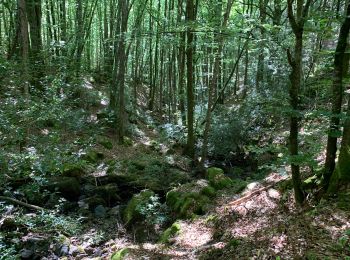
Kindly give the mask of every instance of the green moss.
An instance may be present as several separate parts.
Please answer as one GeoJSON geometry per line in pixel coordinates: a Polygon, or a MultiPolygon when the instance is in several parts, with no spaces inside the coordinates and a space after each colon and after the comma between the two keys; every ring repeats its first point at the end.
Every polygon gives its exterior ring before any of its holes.
{"type": "Polygon", "coordinates": [[[180,227],[179,223],[173,223],[172,226],[165,230],[159,240],[159,244],[160,243],[166,244],[169,243],[169,239],[174,236],[180,232],[180,227]]]}
{"type": "Polygon", "coordinates": [[[316,175],[314,175],[310,177],[303,181],[302,185],[303,187],[303,189],[311,189],[317,186],[317,182],[318,180],[316,175]]]}
{"type": "Polygon", "coordinates": [[[125,248],[120,250],[119,251],[114,253],[111,257],[111,260],[120,260],[124,259],[129,252],[130,252],[129,248],[125,248]]]}
{"type": "Polygon", "coordinates": [[[242,191],[246,188],[247,184],[247,182],[243,180],[239,179],[236,179],[232,181],[232,185],[231,185],[234,192],[234,193],[238,193],[242,191]]]}
{"type": "Polygon", "coordinates": [[[224,173],[224,171],[220,168],[214,167],[212,167],[208,169],[207,172],[207,177],[209,181],[214,180],[214,178],[218,175],[223,175],[224,173]]]}
{"type": "Polygon", "coordinates": [[[143,190],[138,194],[133,196],[131,200],[129,202],[125,210],[124,209],[123,217],[124,221],[128,224],[132,221],[136,221],[143,217],[142,216],[139,209],[145,206],[149,203],[151,197],[155,195],[154,191],[148,190],[143,190]]]}
{"type": "Polygon", "coordinates": [[[210,198],[214,198],[216,195],[216,191],[213,187],[209,186],[204,187],[201,191],[201,195],[202,194],[210,198]]]}
{"type": "Polygon", "coordinates": [[[178,188],[168,192],[166,198],[166,202],[173,212],[177,214],[178,217],[183,218],[190,218],[194,216],[192,215],[198,214],[200,215],[205,213],[210,202],[210,198],[206,193],[210,193],[209,195],[214,195],[213,190],[210,186],[196,183],[191,183],[181,186],[178,188]]]}
{"type": "Polygon", "coordinates": [[[211,186],[218,190],[230,187],[233,185],[233,181],[228,176],[227,178],[224,174],[224,172],[222,169],[214,167],[208,169],[207,174],[208,179],[211,186]]]}
{"type": "Polygon", "coordinates": [[[87,153],[83,155],[82,158],[84,160],[91,163],[97,163],[98,161],[103,159],[104,157],[104,155],[102,153],[94,151],[95,150],[90,150],[86,152],[87,153]]]}
{"type": "Polygon", "coordinates": [[[82,164],[66,163],[63,167],[62,175],[66,177],[72,177],[79,178],[86,174],[83,166],[82,164]]]}
{"type": "Polygon", "coordinates": [[[133,141],[128,137],[124,136],[123,139],[123,144],[126,146],[132,146],[133,145],[133,141]]]}
{"type": "Polygon", "coordinates": [[[113,143],[107,138],[103,136],[101,136],[97,138],[97,142],[105,148],[109,150],[111,150],[113,147],[113,143]]]}

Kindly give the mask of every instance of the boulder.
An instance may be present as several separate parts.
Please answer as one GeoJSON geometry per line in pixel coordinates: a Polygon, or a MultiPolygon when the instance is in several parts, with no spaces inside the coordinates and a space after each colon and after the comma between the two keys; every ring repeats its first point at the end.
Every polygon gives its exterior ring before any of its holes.
{"type": "Polygon", "coordinates": [[[93,193],[99,197],[103,198],[107,203],[108,206],[110,206],[115,203],[115,202],[120,201],[120,197],[118,194],[119,189],[118,188],[117,184],[110,183],[110,184],[105,185],[96,187],[93,191],[93,193]]]}
{"type": "Polygon", "coordinates": [[[86,161],[94,164],[95,163],[96,163],[104,158],[104,157],[103,153],[92,150],[88,150],[85,154],[82,155],[82,159],[86,161]]]}
{"type": "Polygon", "coordinates": [[[140,220],[144,217],[141,213],[141,209],[149,204],[151,199],[155,194],[153,191],[149,190],[143,190],[138,194],[134,195],[127,205],[123,213],[123,220],[128,224],[132,222],[140,220]]]}
{"type": "Polygon", "coordinates": [[[224,171],[222,169],[214,167],[207,169],[207,177],[210,184],[212,186],[216,189],[218,190],[222,189],[227,188],[233,185],[233,180],[228,177],[224,175],[224,171]]]}
{"type": "Polygon", "coordinates": [[[56,191],[60,192],[63,197],[69,200],[75,200],[79,198],[80,194],[80,184],[76,178],[74,177],[56,177],[50,180],[50,184],[48,185],[48,189],[52,191],[56,191]]]}
{"type": "Polygon", "coordinates": [[[62,174],[65,177],[73,177],[78,179],[85,175],[86,175],[85,169],[84,168],[81,164],[67,163],[68,164],[64,164],[62,174]]]}
{"type": "Polygon", "coordinates": [[[180,218],[189,218],[196,214],[199,215],[204,214],[207,210],[208,206],[210,202],[211,198],[215,196],[215,190],[210,186],[206,180],[199,180],[196,182],[188,183],[180,186],[168,192],[166,196],[166,203],[175,214],[180,218]]]}

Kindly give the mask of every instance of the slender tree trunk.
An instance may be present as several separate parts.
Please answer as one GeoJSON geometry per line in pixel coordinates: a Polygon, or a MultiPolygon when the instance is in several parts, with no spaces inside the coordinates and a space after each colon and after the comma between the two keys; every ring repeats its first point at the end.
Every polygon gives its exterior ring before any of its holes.
{"type": "Polygon", "coordinates": [[[187,137],[187,142],[186,146],[185,153],[194,160],[195,158],[195,146],[194,123],[194,109],[195,105],[194,88],[195,84],[194,69],[195,71],[194,64],[194,35],[191,24],[195,21],[195,8],[193,0],[187,0],[186,11],[186,19],[188,28],[187,29],[187,48],[186,52],[187,60],[187,116],[187,126],[188,130],[187,137]]]}
{"type": "Polygon", "coordinates": [[[305,20],[307,19],[309,7],[312,0],[308,0],[304,7],[304,0],[297,0],[296,15],[294,14],[293,7],[293,0],[288,0],[288,14],[289,22],[292,28],[295,37],[294,52],[293,57],[288,49],[288,60],[292,70],[290,76],[290,85],[289,89],[290,103],[293,110],[291,113],[290,120],[289,148],[292,164],[291,162],[292,177],[296,202],[300,204],[303,203],[305,197],[301,186],[300,169],[299,165],[296,161],[299,155],[298,147],[299,149],[298,141],[300,116],[299,115],[300,111],[299,104],[299,95],[302,79],[302,67],[303,45],[303,33],[305,20]]]}
{"type": "MultiPolygon", "coordinates": [[[[344,65],[344,54],[346,50],[347,46],[348,39],[350,27],[350,3],[347,8],[347,12],[346,17],[340,29],[335,55],[334,62],[333,82],[332,87],[332,116],[330,122],[329,132],[328,137],[326,155],[326,160],[323,175],[323,185],[326,191],[331,177],[334,171],[335,165],[335,161],[337,149],[337,143],[338,135],[340,131],[340,120],[342,103],[343,95],[343,87],[344,65]]],[[[346,140],[346,131],[344,127],[345,138],[346,140]]],[[[349,145],[343,142],[345,147],[349,145]]],[[[345,154],[343,150],[343,158],[345,154]]],[[[338,168],[341,169],[342,167],[338,168]]]]}

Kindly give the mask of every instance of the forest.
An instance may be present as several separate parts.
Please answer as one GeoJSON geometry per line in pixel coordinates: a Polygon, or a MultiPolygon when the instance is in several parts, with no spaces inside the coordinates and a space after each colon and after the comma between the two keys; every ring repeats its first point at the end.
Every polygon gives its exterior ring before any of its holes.
{"type": "Polygon", "coordinates": [[[109,259],[113,260],[166,259],[186,260],[239,259],[350,259],[350,0],[0,0],[0,260],[27,259],[109,259]]]}

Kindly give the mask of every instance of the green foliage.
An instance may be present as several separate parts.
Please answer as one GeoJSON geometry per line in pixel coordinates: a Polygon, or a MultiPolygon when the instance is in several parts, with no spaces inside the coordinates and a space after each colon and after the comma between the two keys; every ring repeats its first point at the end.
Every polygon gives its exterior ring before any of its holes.
{"type": "MultiPolygon", "coordinates": [[[[159,208],[160,203],[159,205],[158,199],[153,191],[149,190],[143,190],[138,194],[134,195],[130,201],[129,201],[127,206],[123,213],[123,217],[124,221],[128,224],[132,224],[132,222],[143,220],[147,220],[147,217],[149,217],[156,213],[156,209],[159,208]]],[[[153,221],[155,219],[153,219],[149,221],[153,221]]]]}
{"type": "Polygon", "coordinates": [[[123,260],[127,255],[130,251],[130,249],[126,248],[120,250],[119,251],[114,253],[111,257],[111,260],[123,260]]]}
{"type": "Polygon", "coordinates": [[[210,185],[216,189],[220,190],[221,189],[231,187],[233,184],[233,180],[228,177],[225,176],[223,170],[219,168],[212,167],[207,170],[207,174],[210,185]]]}
{"type": "Polygon", "coordinates": [[[174,222],[169,228],[164,231],[158,242],[161,243],[165,244],[169,243],[169,239],[174,236],[180,232],[181,228],[179,224],[179,223],[174,222]]]}
{"type": "Polygon", "coordinates": [[[215,193],[213,189],[206,183],[202,180],[198,181],[199,182],[188,183],[178,187],[168,192],[166,196],[166,203],[169,207],[175,214],[177,216],[181,218],[190,218],[196,215],[200,215],[204,214],[207,210],[209,204],[215,193]]]}

